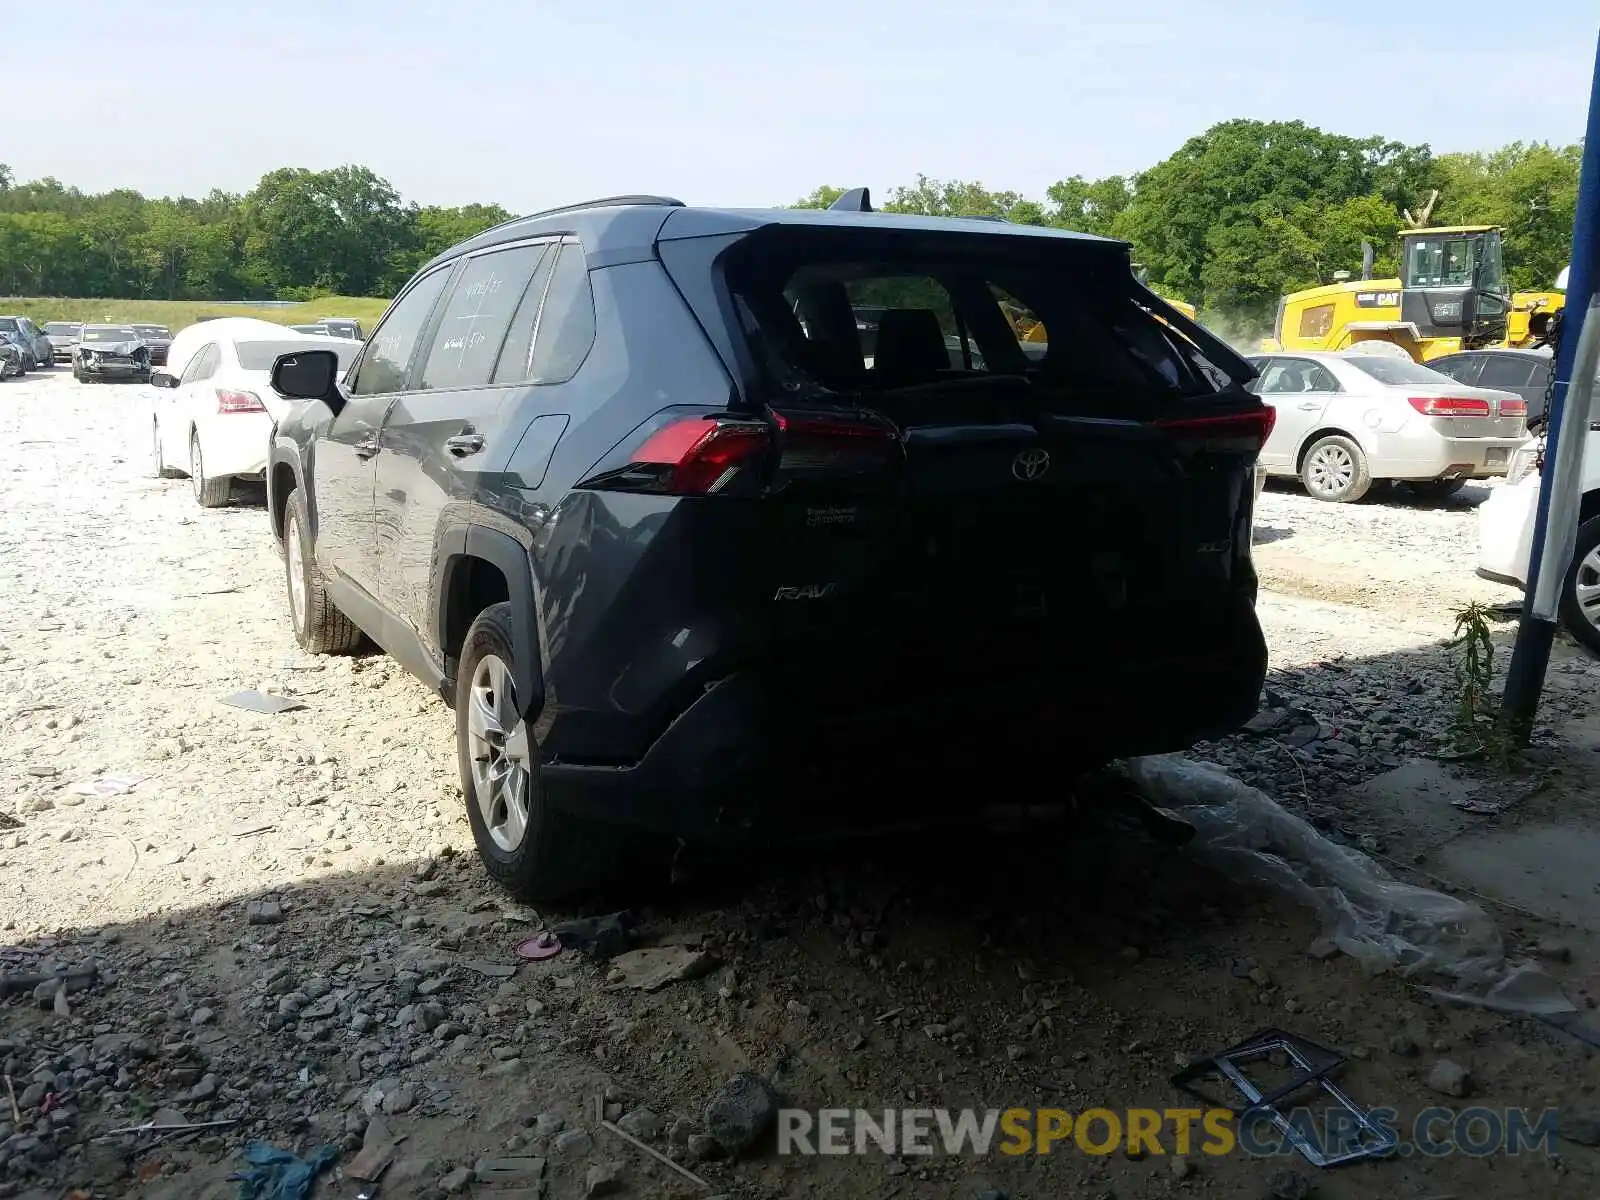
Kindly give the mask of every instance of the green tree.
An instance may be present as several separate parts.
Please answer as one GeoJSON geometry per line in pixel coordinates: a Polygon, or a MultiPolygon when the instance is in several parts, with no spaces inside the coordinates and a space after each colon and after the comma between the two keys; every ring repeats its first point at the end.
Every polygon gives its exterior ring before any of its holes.
{"type": "Polygon", "coordinates": [[[1572,228],[1575,216],[1582,148],[1578,144],[1558,148],[1542,143],[1515,143],[1492,152],[1443,155],[1438,161],[1441,195],[1432,220],[1441,224],[1491,224],[1503,227],[1508,281],[1514,289],[1548,289],[1559,271],[1569,263],[1572,228]]]}

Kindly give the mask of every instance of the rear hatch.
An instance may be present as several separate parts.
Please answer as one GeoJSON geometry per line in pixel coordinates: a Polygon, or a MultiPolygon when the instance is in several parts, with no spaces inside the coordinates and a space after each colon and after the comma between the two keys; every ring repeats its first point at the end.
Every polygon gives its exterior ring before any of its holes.
{"type": "Polygon", "coordinates": [[[857,227],[775,225],[732,239],[662,240],[660,255],[723,355],[738,394],[724,413],[683,419],[666,412],[601,463],[586,484],[699,496],[673,518],[696,521],[693,553],[717,561],[716,579],[769,666],[788,671],[789,694],[817,713],[1026,702],[1027,684],[1062,687],[1061,669],[1098,660],[1153,668],[1167,656],[1213,654],[1207,638],[1228,621],[1250,620],[1255,583],[1249,560],[1252,467],[1273,413],[1241,388],[1254,370],[1136,282],[1121,243],[1023,235],[961,222],[904,232],[864,221],[857,227]]]}

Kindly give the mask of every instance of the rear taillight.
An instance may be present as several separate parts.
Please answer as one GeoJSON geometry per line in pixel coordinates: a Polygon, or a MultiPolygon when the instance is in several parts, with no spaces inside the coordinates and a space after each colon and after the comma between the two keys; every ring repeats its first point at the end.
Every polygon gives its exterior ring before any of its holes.
{"type": "Polygon", "coordinates": [[[267,411],[256,394],[249,391],[220,388],[216,390],[219,413],[256,413],[267,411]]]}
{"type": "Polygon", "coordinates": [[[752,468],[771,443],[771,430],[764,422],[710,418],[694,418],[672,422],[652,434],[631,456],[627,466],[590,482],[592,486],[680,495],[707,495],[721,492],[742,473],[752,468]]]}
{"type": "Polygon", "coordinates": [[[749,494],[764,484],[779,485],[802,479],[855,477],[880,471],[901,454],[896,428],[881,419],[772,413],[769,421],[730,417],[696,417],[673,420],[652,432],[621,466],[599,472],[578,485],[588,488],[689,496],[749,494]]]}
{"type": "Polygon", "coordinates": [[[1527,413],[1527,405],[1525,401],[1519,399],[1501,401],[1500,414],[1504,416],[1520,416],[1525,417],[1527,413]]]}
{"type": "Polygon", "coordinates": [[[1157,420],[1154,424],[1172,436],[1185,441],[1224,442],[1250,441],[1257,449],[1265,443],[1275,425],[1276,410],[1268,406],[1240,413],[1218,414],[1157,420]]]}
{"type": "Polygon", "coordinates": [[[782,477],[855,476],[877,473],[901,455],[901,445],[898,432],[892,424],[877,418],[840,418],[824,415],[799,416],[774,414],[779,431],[780,456],[777,469],[782,477]]]}
{"type": "Polygon", "coordinates": [[[1408,398],[1408,402],[1415,411],[1426,416],[1488,416],[1490,412],[1489,402],[1485,399],[1465,397],[1433,396],[1414,396],[1408,398]]]}

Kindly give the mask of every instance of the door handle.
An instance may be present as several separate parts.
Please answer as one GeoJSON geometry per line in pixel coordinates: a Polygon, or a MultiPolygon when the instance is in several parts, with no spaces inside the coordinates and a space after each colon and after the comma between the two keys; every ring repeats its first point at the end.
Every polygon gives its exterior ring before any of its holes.
{"type": "Polygon", "coordinates": [[[485,442],[482,434],[472,433],[463,433],[446,439],[445,444],[446,449],[454,456],[459,458],[469,456],[479,452],[484,448],[485,442]]]}
{"type": "Polygon", "coordinates": [[[1323,406],[1320,402],[1307,402],[1299,405],[1300,410],[1305,411],[1319,411],[1323,406]]]}
{"type": "Polygon", "coordinates": [[[353,450],[360,459],[369,459],[378,453],[379,447],[377,433],[372,433],[353,444],[353,450]]]}

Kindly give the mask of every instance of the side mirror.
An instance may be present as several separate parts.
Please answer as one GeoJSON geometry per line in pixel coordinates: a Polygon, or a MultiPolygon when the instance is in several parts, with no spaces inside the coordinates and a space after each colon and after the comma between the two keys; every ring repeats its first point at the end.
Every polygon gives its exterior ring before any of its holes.
{"type": "Polygon", "coordinates": [[[170,373],[162,371],[152,371],[149,381],[150,385],[159,388],[176,388],[179,384],[178,378],[170,373]]]}
{"type": "Polygon", "coordinates": [[[339,366],[337,355],[333,351],[319,350],[305,350],[282,355],[275,360],[271,374],[271,384],[275,391],[289,399],[322,400],[336,416],[345,404],[337,385],[339,366]]]}

